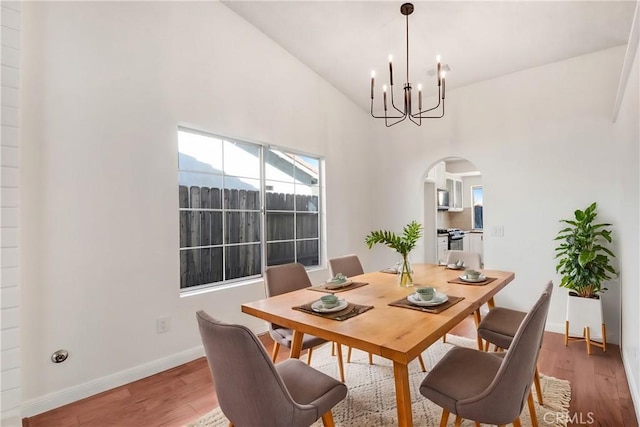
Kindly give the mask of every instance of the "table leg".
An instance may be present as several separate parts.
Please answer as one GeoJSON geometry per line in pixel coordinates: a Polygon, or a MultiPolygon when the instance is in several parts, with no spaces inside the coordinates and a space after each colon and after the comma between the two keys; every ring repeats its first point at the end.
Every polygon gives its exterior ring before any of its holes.
{"type": "Polygon", "coordinates": [[[290,358],[299,358],[302,349],[303,333],[296,330],[294,330],[293,334],[291,347],[290,352],[290,358]]]}
{"type": "Polygon", "coordinates": [[[413,426],[410,390],[409,381],[408,366],[395,361],[393,361],[394,370],[395,388],[397,408],[398,422],[398,427],[409,427],[413,426]]]}
{"type": "MultiPolygon", "coordinates": [[[[476,330],[481,321],[481,317],[480,310],[478,309],[473,313],[474,315],[474,319],[476,328],[476,330]]],[[[481,352],[483,349],[483,341],[479,334],[477,334],[477,342],[478,348],[481,352]]]]}

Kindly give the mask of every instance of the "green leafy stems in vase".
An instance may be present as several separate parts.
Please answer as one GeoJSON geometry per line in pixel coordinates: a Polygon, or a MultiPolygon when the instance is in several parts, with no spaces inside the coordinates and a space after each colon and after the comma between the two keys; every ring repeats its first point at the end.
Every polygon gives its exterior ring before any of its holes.
{"type": "Polygon", "coordinates": [[[398,282],[400,286],[407,287],[413,286],[413,281],[411,264],[408,258],[409,254],[415,247],[422,233],[422,225],[414,220],[403,228],[402,236],[393,232],[385,230],[372,231],[365,237],[365,242],[370,249],[377,243],[381,243],[394,250],[402,256],[402,261],[398,273],[398,282]]]}

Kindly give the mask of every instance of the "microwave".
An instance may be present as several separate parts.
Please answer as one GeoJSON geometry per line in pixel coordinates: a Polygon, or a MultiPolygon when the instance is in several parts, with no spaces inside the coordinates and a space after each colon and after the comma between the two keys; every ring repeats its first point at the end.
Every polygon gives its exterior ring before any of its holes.
{"type": "Polygon", "coordinates": [[[437,189],[437,202],[438,210],[448,210],[450,206],[449,197],[449,191],[448,191],[444,189],[437,189]]]}

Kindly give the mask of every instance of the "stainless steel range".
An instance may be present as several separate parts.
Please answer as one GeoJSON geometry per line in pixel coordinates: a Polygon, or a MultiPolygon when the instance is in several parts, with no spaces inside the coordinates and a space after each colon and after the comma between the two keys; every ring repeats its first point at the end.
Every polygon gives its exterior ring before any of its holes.
{"type": "Polygon", "coordinates": [[[458,250],[463,251],[463,239],[465,234],[462,230],[455,228],[450,228],[448,229],[438,229],[437,232],[439,234],[448,234],[448,250],[458,250]]]}

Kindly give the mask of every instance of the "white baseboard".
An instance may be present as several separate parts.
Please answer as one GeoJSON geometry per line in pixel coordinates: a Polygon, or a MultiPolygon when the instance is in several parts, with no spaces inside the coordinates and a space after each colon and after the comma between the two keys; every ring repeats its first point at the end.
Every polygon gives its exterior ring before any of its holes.
{"type": "Polygon", "coordinates": [[[204,356],[203,345],[147,363],[104,377],[100,378],[31,400],[23,402],[21,410],[22,417],[30,417],[59,407],[96,394],[146,377],[180,365],[204,356]]]}
{"type": "Polygon", "coordinates": [[[20,408],[16,408],[5,411],[2,411],[0,421],[0,426],[5,427],[21,427],[22,425],[20,408]]]}
{"type": "Polygon", "coordinates": [[[622,360],[630,392],[634,406],[635,411],[637,420],[640,420],[640,397],[638,387],[633,376],[631,375],[630,362],[625,351],[621,351],[622,360]]]}

